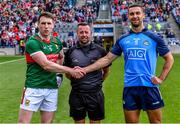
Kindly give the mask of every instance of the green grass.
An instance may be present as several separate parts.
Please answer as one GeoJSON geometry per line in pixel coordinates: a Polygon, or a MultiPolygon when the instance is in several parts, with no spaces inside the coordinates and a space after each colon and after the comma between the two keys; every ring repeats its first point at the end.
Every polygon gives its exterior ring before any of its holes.
{"type": "MultiPolygon", "coordinates": [[[[24,84],[26,67],[25,60],[20,60],[18,61],[4,64],[0,64],[0,123],[15,123],[17,122],[19,107],[21,96],[22,91],[24,84]]],[[[103,121],[103,123],[124,123],[124,119],[122,105],[122,100],[123,78],[123,58],[121,57],[114,62],[111,67],[109,76],[105,82],[103,88],[105,95],[105,101],[106,117],[103,121]]],[[[180,78],[180,55],[174,55],[175,59],[175,63],[173,68],[170,74],[165,82],[161,86],[161,91],[165,102],[165,106],[163,110],[163,123],[180,123],[180,103],[179,105],[180,97],[180,82],[179,84],[180,78]]],[[[69,116],[69,110],[68,99],[70,91],[70,84],[69,80],[65,79],[59,91],[59,101],[58,110],[54,119],[54,123],[73,123],[73,120],[69,116]]],[[[21,58],[23,56],[14,57],[10,56],[6,57],[0,56],[0,62],[2,62],[21,58]]],[[[145,112],[142,111],[140,121],[145,124],[148,120],[145,112]]],[[[157,74],[159,74],[163,64],[163,59],[159,59],[157,66],[157,74]]],[[[32,121],[34,123],[39,123],[40,117],[38,112],[34,114],[32,121]]]]}
{"type": "Polygon", "coordinates": [[[11,60],[15,60],[23,58],[23,56],[0,56],[0,62],[11,61],[11,60]]]}

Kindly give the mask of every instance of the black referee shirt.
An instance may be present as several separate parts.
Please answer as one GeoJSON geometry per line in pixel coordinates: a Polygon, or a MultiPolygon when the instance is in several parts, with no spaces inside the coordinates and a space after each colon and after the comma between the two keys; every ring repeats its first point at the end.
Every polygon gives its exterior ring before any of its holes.
{"type": "MultiPolygon", "coordinates": [[[[99,59],[107,54],[105,50],[100,46],[96,44],[92,43],[87,46],[80,46],[80,45],[78,42],[77,45],[69,49],[65,54],[65,66],[72,67],[79,66],[81,67],[85,67],[93,63],[99,59]]],[[[96,70],[98,71],[91,72],[86,74],[83,78],[79,79],[77,79],[71,78],[71,82],[72,90],[78,92],[95,92],[99,91],[102,87],[102,81],[103,83],[102,76],[102,70],[96,70]]]]}

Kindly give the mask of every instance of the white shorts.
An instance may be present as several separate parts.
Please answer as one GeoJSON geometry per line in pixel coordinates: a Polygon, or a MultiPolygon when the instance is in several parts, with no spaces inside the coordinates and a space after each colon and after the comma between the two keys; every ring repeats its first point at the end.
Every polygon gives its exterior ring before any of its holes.
{"type": "Polygon", "coordinates": [[[22,96],[20,108],[25,110],[34,111],[39,111],[37,110],[52,112],[57,110],[58,94],[58,89],[41,89],[29,88],[25,88],[23,92],[23,95],[22,96]]]}

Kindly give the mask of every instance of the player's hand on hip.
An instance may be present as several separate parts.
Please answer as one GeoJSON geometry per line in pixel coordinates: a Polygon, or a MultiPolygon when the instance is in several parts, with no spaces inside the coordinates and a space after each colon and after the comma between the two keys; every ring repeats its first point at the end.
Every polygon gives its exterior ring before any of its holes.
{"type": "Polygon", "coordinates": [[[164,81],[159,78],[160,77],[155,76],[153,78],[152,76],[151,82],[152,80],[153,84],[160,84],[164,81]]]}

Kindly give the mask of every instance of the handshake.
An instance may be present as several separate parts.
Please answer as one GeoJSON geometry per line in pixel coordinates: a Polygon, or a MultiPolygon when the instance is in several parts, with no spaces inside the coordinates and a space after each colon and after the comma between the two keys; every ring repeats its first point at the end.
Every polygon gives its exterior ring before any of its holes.
{"type": "Polygon", "coordinates": [[[68,71],[68,75],[69,75],[74,78],[79,79],[85,76],[87,72],[86,71],[85,69],[78,66],[74,66],[76,67],[72,68],[68,71]]]}

